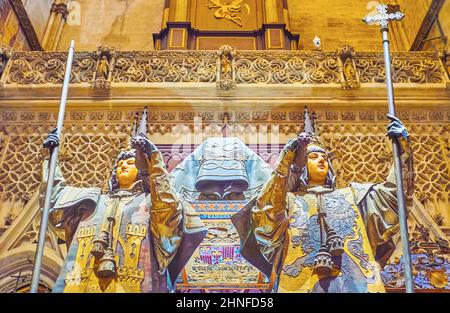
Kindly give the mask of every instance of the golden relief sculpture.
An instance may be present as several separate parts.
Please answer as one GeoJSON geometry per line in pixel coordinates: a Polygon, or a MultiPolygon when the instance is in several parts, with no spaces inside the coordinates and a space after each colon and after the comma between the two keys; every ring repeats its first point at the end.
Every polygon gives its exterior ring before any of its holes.
{"type": "Polygon", "coordinates": [[[242,11],[243,6],[246,8],[248,16],[250,13],[250,8],[248,4],[243,4],[243,0],[209,0],[210,3],[206,6],[210,9],[217,8],[214,15],[217,19],[226,19],[236,24],[242,28],[242,19],[239,15],[242,11]]]}
{"type": "Polygon", "coordinates": [[[105,55],[101,57],[97,71],[97,78],[102,79],[107,79],[109,71],[109,64],[106,56],[105,55]]]}

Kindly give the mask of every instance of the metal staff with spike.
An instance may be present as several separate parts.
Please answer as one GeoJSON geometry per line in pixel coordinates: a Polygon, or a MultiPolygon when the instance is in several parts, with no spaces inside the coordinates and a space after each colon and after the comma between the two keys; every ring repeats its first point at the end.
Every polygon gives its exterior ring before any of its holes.
{"type": "Polygon", "coordinates": [[[298,136],[299,143],[302,143],[298,146],[303,148],[298,148],[294,162],[294,171],[299,173],[306,165],[307,156],[306,153],[306,148],[307,144],[311,141],[311,135],[314,134],[314,126],[309,114],[307,107],[305,105],[304,110],[304,132],[298,136]]]}
{"type": "MultiPolygon", "coordinates": [[[[39,232],[39,237],[35,257],[30,293],[37,293],[38,288],[45,242],[45,237],[47,229],[49,212],[52,192],[54,185],[54,179],[58,154],[58,145],[53,146],[49,146],[50,150],[50,162],[47,182],[46,191],[39,232]]],[[[72,63],[74,52],[74,39],[70,43],[62,92],[57,123],[57,127],[52,134],[55,138],[55,142],[59,142],[61,135],[64,117],[69,83],[71,75],[72,63]]]]}
{"type": "MultiPolygon", "coordinates": [[[[386,81],[388,97],[388,102],[389,118],[394,121],[398,121],[395,115],[395,108],[391,69],[391,65],[389,45],[388,34],[388,26],[390,21],[400,20],[405,16],[399,9],[398,5],[395,6],[382,4],[376,7],[378,14],[365,16],[362,20],[368,24],[377,24],[381,27],[384,54],[386,81]]],[[[392,140],[397,191],[398,210],[400,226],[405,277],[406,293],[414,293],[414,284],[411,266],[411,258],[409,250],[409,240],[407,224],[406,206],[405,205],[403,183],[400,153],[401,150],[399,140],[392,140]]]]}
{"type": "MultiPolygon", "coordinates": [[[[140,123],[138,127],[135,131],[134,136],[142,136],[146,137],[147,133],[147,107],[145,107],[141,117],[141,119],[140,123]]],[[[149,150],[149,154],[143,154],[142,151],[136,151],[136,163],[138,164],[142,163],[142,158],[146,159],[144,158],[150,157],[151,153],[149,150]]],[[[143,175],[146,176],[150,175],[146,166],[145,167],[146,162],[144,162],[144,164],[139,167],[141,170],[143,175]]],[[[143,179],[143,185],[145,192],[150,192],[150,188],[149,183],[147,179],[143,179]]]]}

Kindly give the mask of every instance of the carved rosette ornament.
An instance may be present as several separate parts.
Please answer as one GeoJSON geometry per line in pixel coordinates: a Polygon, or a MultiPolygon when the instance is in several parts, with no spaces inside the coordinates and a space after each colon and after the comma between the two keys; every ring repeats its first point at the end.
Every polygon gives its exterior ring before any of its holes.
{"type": "Polygon", "coordinates": [[[2,73],[3,73],[5,68],[8,61],[11,57],[11,51],[9,48],[5,47],[0,47],[0,87],[4,86],[3,85],[2,77],[2,73]]]}
{"type": "Polygon", "coordinates": [[[110,89],[115,60],[115,49],[108,46],[101,46],[97,48],[97,60],[96,69],[94,75],[94,79],[92,84],[92,88],[96,90],[108,90],[110,89]]]}
{"type": "Polygon", "coordinates": [[[345,45],[337,51],[339,57],[338,61],[340,64],[341,87],[344,89],[356,89],[360,87],[358,72],[356,69],[356,65],[354,59],[356,54],[353,47],[349,46],[350,45],[345,45]]]}
{"type": "Polygon", "coordinates": [[[227,90],[234,89],[236,86],[235,63],[236,49],[228,45],[223,45],[225,46],[220,47],[217,53],[217,75],[216,88],[223,90],[227,90]]]}

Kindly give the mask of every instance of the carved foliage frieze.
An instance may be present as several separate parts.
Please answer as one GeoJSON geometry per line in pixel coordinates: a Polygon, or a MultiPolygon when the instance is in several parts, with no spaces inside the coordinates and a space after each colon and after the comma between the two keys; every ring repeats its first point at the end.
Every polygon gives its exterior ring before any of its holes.
{"type": "MultiPolygon", "coordinates": [[[[67,54],[62,52],[14,52],[10,61],[11,63],[6,80],[6,84],[18,84],[22,85],[35,84],[63,84],[66,62],[67,58],[67,54]]],[[[84,52],[77,52],[74,57],[70,83],[89,83],[93,81],[97,60],[94,53],[84,52]]]]}
{"type": "MultiPolygon", "coordinates": [[[[177,82],[218,83],[219,88],[230,88],[237,84],[339,84],[346,89],[358,88],[361,83],[384,83],[384,62],[382,53],[356,52],[348,45],[336,52],[314,51],[247,51],[221,50],[217,52],[211,51],[116,51],[109,47],[99,47],[97,52],[76,52],[74,58],[71,83],[89,83],[96,89],[109,89],[111,84],[177,82]]],[[[65,52],[13,52],[8,63],[12,64],[4,72],[6,84],[62,84],[63,80],[67,55],[65,52]]],[[[392,54],[393,83],[415,83],[426,84],[443,83],[447,81],[445,70],[442,64],[444,59],[436,52],[398,52],[392,54]]]]}
{"type": "Polygon", "coordinates": [[[162,52],[117,52],[116,57],[115,69],[112,80],[115,83],[121,83],[134,82],[141,83],[148,82],[152,83],[163,82],[214,82],[216,77],[216,62],[217,58],[214,52],[202,52],[188,51],[184,52],[168,51],[162,52]]]}
{"type": "Polygon", "coordinates": [[[246,52],[238,51],[236,58],[236,78],[238,83],[243,83],[252,84],[257,83],[280,84],[290,84],[294,83],[309,84],[340,84],[338,66],[335,53],[315,52],[306,53],[292,52],[268,52],[264,51],[246,52]]]}
{"type": "MultiPolygon", "coordinates": [[[[394,83],[443,83],[445,77],[437,53],[425,52],[399,52],[392,54],[392,78],[394,83]]],[[[361,53],[355,60],[356,67],[361,83],[381,83],[385,81],[385,71],[383,53],[361,53]]]]}

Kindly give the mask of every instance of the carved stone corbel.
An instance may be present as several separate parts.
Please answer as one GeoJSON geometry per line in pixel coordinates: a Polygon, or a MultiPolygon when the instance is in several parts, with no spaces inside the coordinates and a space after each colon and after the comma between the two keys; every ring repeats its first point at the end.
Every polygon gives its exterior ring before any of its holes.
{"type": "Polygon", "coordinates": [[[3,82],[4,80],[2,75],[5,70],[7,64],[9,59],[11,58],[11,49],[6,47],[0,47],[0,87],[2,87],[4,83],[3,82]]]}
{"type": "Polygon", "coordinates": [[[101,46],[97,48],[97,59],[96,70],[94,74],[94,78],[92,84],[92,88],[96,90],[109,90],[110,88],[112,76],[115,60],[115,49],[107,46],[101,46]]]}
{"type": "Polygon", "coordinates": [[[356,89],[360,88],[360,83],[358,73],[356,69],[355,60],[354,62],[355,53],[354,48],[348,45],[346,45],[336,51],[338,52],[338,62],[340,65],[340,72],[341,76],[340,80],[342,89],[356,89]]]}
{"type": "Polygon", "coordinates": [[[235,61],[236,49],[228,45],[225,45],[220,47],[217,53],[217,73],[216,88],[223,90],[228,90],[236,88],[235,65],[235,61]]]}

